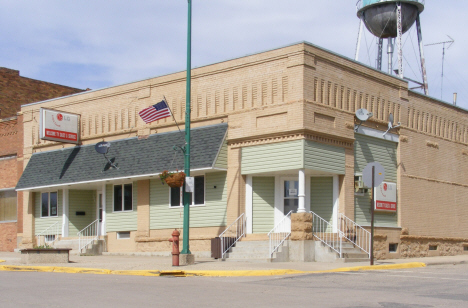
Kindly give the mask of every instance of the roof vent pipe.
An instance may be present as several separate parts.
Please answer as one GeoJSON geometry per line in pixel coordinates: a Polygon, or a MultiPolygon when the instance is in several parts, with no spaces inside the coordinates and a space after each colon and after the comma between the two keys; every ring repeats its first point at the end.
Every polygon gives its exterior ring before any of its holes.
{"type": "Polygon", "coordinates": [[[457,106],[456,105],[457,101],[457,93],[453,93],[453,105],[457,106]]]}

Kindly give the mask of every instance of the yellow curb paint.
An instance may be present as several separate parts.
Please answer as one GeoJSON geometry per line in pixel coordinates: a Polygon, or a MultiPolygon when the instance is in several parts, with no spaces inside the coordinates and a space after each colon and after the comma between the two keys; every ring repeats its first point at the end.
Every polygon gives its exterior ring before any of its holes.
{"type": "Polygon", "coordinates": [[[206,271],[185,271],[186,274],[192,276],[220,277],[227,277],[250,276],[275,276],[279,275],[298,274],[303,274],[307,272],[295,270],[246,270],[226,271],[222,271],[208,270],[206,271]]]}
{"type": "Polygon", "coordinates": [[[7,261],[4,260],[0,260],[0,263],[5,262],[7,261]]]}
{"type": "Polygon", "coordinates": [[[24,266],[8,265],[0,266],[0,271],[43,272],[69,273],[92,274],[105,274],[122,275],[145,276],[171,276],[182,277],[193,276],[216,277],[267,276],[274,276],[296,274],[326,273],[339,272],[365,271],[374,270],[381,270],[404,269],[425,267],[426,263],[416,262],[409,263],[385,265],[363,266],[343,268],[321,271],[278,270],[242,270],[224,271],[220,270],[192,271],[169,271],[147,270],[115,270],[101,269],[83,268],[63,267],[41,266],[24,266]]]}
{"type": "Polygon", "coordinates": [[[414,268],[426,267],[426,264],[421,262],[410,262],[412,263],[393,264],[385,265],[363,266],[354,267],[342,268],[335,269],[322,271],[309,271],[306,273],[319,273],[342,272],[360,271],[381,270],[403,269],[414,268]]]}
{"type": "Polygon", "coordinates": [[[114,270],[110,272],[110,274],[117,275],[124,275],[143,276],[160,276],[161,272],[156,270],[114,270]]]}

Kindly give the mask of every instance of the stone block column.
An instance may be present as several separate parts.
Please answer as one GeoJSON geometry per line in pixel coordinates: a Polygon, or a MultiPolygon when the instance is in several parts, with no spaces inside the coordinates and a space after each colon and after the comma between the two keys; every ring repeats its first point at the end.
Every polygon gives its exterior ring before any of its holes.
{"type": "Polygon", "coordinates": [[[311,213],[292,213],[291,216],[291,233],[289,247],[289,261],[296,262],[310,262],[315,261],[315,253],[312,229],[312,225],[313,217],[311,213]]]}

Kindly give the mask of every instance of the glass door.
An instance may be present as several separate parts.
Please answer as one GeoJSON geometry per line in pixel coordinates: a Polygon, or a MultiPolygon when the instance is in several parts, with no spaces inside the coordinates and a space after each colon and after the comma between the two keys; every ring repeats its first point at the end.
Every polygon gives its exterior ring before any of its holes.
{"type": "Polygon", "coordinates": [[[296,213],[298,209],[298,200],[299,202],[298,193],[298,181],[296,180],[284,180],[283,185],[284,189],[283,198],[283,202],[284,206],[283,210],[283,214],[286,215],[291,211],[293,211],[293,213],[296,213]]]}

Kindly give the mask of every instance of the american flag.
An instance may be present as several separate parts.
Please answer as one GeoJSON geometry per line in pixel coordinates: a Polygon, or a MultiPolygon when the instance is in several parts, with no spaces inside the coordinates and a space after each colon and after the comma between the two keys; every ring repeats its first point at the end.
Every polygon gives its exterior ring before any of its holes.
{"type": "Polygon", "coordinates": [[[170,111],[165,101],[163,99],[162,101],[156,104],[142,110],[139,113],[140,116],[145,123],[150,123],[154,121],[168,117],[172,116],[171,115],[170,111]]]}

